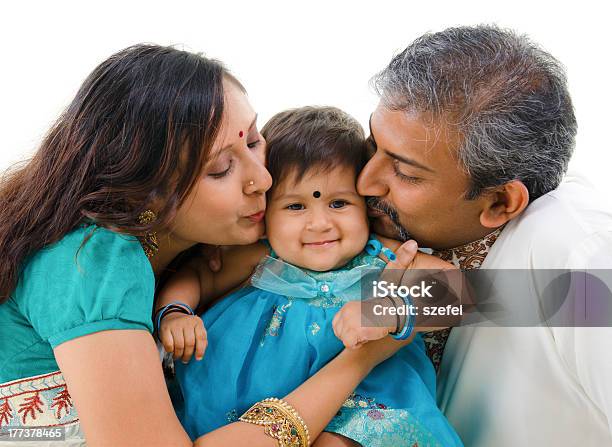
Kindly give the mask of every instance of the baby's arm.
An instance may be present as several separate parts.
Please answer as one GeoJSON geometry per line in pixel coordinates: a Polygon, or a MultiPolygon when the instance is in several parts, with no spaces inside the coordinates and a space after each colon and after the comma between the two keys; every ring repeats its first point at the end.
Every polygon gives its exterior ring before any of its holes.
{"type": "Polygon", "coordinates": [[[159,314],[164,308],[174,302],[184,303],[192,309],[196,309],[200,302],[202,276],[208,275],[199,269],[199,261],[192,259],[187,262],[175,273],[170,277],[158,295],[154,323],[158,332],[158,336],[163,345],[166,352],[173,353],[173,359],[182,358],[182,362],[188,362],[194,353],[197,360],[202,360],[207,343],[206,332],[202,320],[196,315],[192,315],[180,312],[162,314],[159,320],[159,314]]]}
{"type": "MultiPolygon", "coordinates": [[[[193,309],[201,308],[212,300],[228,292],[248,278],[261,258],[267,254],[268,250],[263,244],[258,243],[247,246],[235,246],[225,249],[222,254],[222,262],[224,267],[218,272],[212,272],[208,265],[208,260],[201,257],[196,257],[188,261],[174,274],[170,277],[159,294],[156,306],[156,317],[161,310],[168,305],[177,301],[186,304],[193,309]]],[[[197,360],[202,360],[207,343],[206,334],[202,319],[196,315],[190,315],[178,312],[163,315],[159,323],[158,336],[166,351],[173,353],[174,360],[181,357],[184,362],[188,362],[194,353],[197,360]]]]}
{"type": "Polygon", "coordinates": [[[192,259],[187,262],[175,273],[171,275],[158,295],[156,302],[156,313],[161,309],[172,302],[179,301],[188,305],[191,309],[195,309],[199,306],[201,292],[200,288],[204,278],[200,278],[207,273],[199,268],[200,263],[200,259],[192,259]]]}

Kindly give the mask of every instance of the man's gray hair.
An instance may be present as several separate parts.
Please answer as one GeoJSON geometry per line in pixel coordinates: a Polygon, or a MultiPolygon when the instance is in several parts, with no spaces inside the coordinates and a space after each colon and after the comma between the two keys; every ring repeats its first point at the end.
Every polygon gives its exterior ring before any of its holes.
{"type": "Polygon", "coordinates": [[[408,112],[424,112],[452,127],[462,137],[457,157],[471,180],[471,187],[465,196],[469,199],[475,199],[486,189],[517,179],[525,184],[529,192],[531,201],[556,188],[559,184],[566,170],[574,148],[577,126],[563,68],[558,61],[524,36],[494,26],[483,25],[474,27],[459,27],[421,36],[394,58],[388,66],[373,79],[373,84],[387,106],[393,110],[404,110],[408,112]]]}

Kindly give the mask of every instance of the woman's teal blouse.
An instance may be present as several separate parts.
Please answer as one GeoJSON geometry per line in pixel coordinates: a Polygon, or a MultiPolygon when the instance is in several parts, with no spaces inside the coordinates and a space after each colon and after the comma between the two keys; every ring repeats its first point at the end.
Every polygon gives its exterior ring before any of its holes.
{"type": "Polygon", "coordinates": [[[38,251],[28,258],[22,270],[18,284],[8,301],[0,305],[0,383],[52,372],[59,369],[52,349],[64,342],[99,331],[119,329],[133,329],[153,331],[151,318],[155,284],[155,278],[150,264],[137,238],[92,225],[83,224],[64,236],[61,240],[38,251]],[[81,247],[83,240],[91,234],[90,239],[81,247]]]}

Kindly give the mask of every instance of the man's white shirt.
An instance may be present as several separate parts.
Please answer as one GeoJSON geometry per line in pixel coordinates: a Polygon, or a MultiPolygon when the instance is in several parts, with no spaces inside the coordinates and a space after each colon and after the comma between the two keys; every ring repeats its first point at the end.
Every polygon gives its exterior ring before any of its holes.
{"type": "MultiPolygon", "coordinates": [[[[438,404],[468,447],[493,446],[498,447],[523,445],[554,446],[612,446],[612,328],[554,327],[460,327],[452,330],[444,351],[438,382],[438,404]]],[[[567,176],[559,188],[533,202],[520,216],[507,224],[482,265],[482,269],[612,269],[612,207],[580,177],[567,176]]],[[[509,296],[516,305],[530,305],[520,301],[529,297],[509,296]]]]}

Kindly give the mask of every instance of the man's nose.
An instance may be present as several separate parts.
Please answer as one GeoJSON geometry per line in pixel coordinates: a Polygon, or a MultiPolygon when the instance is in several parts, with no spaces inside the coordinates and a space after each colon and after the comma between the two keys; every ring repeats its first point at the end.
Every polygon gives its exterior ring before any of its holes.
{"type": "Polygon", "coordinates": [[[357,190],[360,195],[365,196],[385,196],[389,191],[389,189],[385,179],[384,168],[384,162],[381,158],[380,154],[376,153],[367,163],[359,175],[357,182],[357,190]]]}

